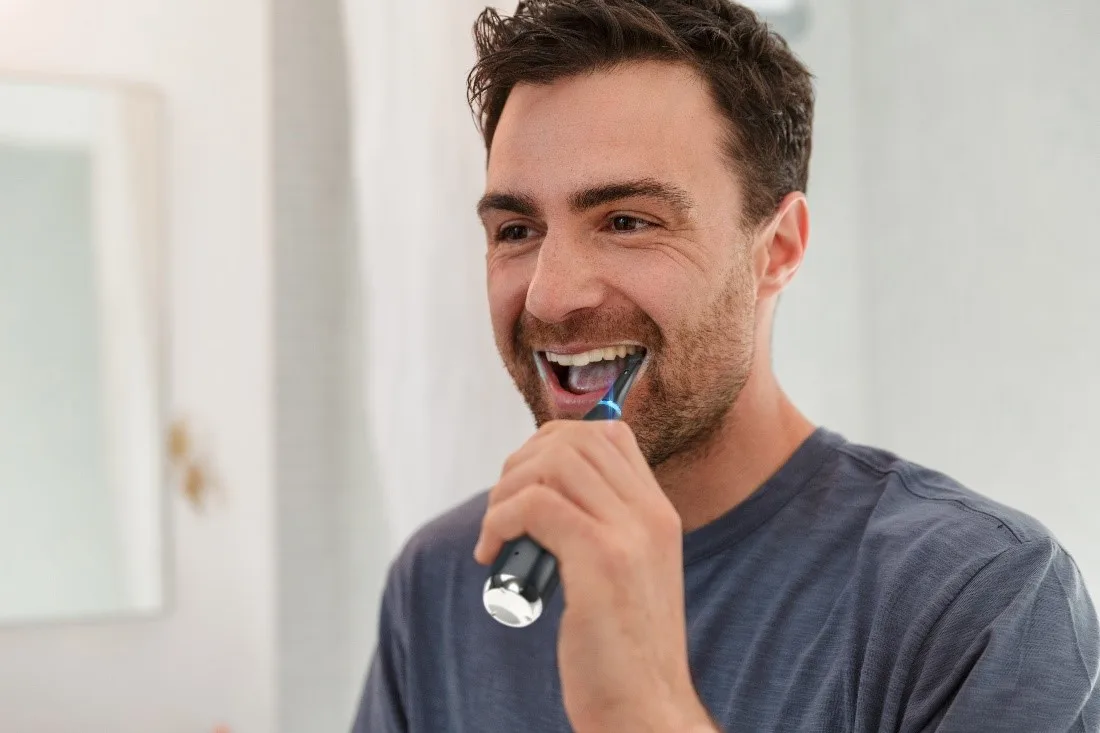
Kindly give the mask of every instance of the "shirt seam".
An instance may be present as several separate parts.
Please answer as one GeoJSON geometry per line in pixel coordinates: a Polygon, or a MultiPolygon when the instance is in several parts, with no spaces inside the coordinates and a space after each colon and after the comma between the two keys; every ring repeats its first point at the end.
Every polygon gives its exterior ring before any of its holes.
{"type": "Polygon", "coordinates": [[[1009,523],[1006,519],[968,504],[961,497],[945,498],[930,496],[920,493],[914,489],[907,474],[909,467],[904,465],[884,469],[871,463],[861,456],[848,450],[841,446],[837,449],[860,464],[884,477],[891,474],[898,477],[904,489],[916,498],[931,501],[956,504],[966,510],[995,520],[1009,532],[1018,544],[1025,544],[1031,541],[1023,539],[1009,523]]]}
{"type": "MultiPolygon", "coordinates": [[[[1022,540],[1018,545],[1004,548],[992,557],[972,574],[970,578],[962,585],[929,627],[916,652],[918,657],[924,652],[936,629],[956,604],[968,587],[974,583],[980,575],[1007,553],[1017,551],[1034,543],[1039,542],[1049,541],[1048,537],[1029,540],[1022,540]]],[[[1090,674],[1081,652],[1079,644],[1075,644],[1078,658],[1086,675],[1090,677],[1090,685],[1095,689],[1095,679],[1090,674]]],[[[1068,593],[1056,569],[1054,569],[1054,575],[1067,598],[1068,593]]],[[[1087,697],[1086,706],[1076,718],[1074,722],[1087,722],[1082,718],[1087,711],[1087,697]]],[[[1052,543],[1056,548],[1061,549],[1056,543],[1052,543]]]]}
{"type": "Polygon", "coordinates": [[[981,565],[959,588],[942,610],[928,627],[921,642],[916,651],[915,657],[919,658],[924,652],[936,629],[956,604],[968,587],[985,571],[1006,553],[1013,551],[1027,544],[1027,541],[1016,546],[1003,548],[981,565]]]}

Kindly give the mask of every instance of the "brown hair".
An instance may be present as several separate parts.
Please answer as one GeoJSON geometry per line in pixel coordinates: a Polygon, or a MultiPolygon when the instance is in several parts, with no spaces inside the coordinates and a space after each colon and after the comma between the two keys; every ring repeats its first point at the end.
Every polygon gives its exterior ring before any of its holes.
{"type": "Polygon", "coordinates": [[[727,154],[743,178],[746,224],[756,225],[771,215],[786,193],[807,190],[814,98],[811,75],[781,38],[749,9],[730,0],[521,0],[513,16],[507,17],[488,7],[473,25],[478,61],[468,76],[467,96],[488,150],[511,89],[518,83],[548,84],[567,77],[606,69],[631,61],[655,60],[689,64],[706,80],[717,106],[730,122],[727,154]]]}

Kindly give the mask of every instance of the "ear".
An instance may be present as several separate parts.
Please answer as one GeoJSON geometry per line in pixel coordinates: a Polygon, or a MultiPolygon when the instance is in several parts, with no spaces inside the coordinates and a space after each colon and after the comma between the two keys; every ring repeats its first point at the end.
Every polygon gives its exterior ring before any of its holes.
{"type": "Polygon", "coordinates": [[[757,250],[758,299],[765,299],[776,296],[787,287],[803,261],[809,237],[809,210],[805,195],[801,192],[791,192],[781,201],[776,214],[762,231],[757,250]]]}

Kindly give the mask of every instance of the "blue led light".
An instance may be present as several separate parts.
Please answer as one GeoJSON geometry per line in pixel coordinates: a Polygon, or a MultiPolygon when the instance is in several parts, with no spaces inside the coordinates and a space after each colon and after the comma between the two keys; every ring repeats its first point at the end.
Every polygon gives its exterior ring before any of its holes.
{"type": "Polygon", "coordinates": [[[620,406],[613,401],[609,400],[601,400],[597,405],[605,405],[614,410],[617,416],[622,417],[622,412],[620,406]]]}

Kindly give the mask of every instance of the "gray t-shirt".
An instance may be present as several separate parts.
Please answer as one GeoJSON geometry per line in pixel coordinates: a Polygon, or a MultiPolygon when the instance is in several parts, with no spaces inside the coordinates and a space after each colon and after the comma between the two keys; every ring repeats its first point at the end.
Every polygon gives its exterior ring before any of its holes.
{"type": "MultiPolygon", "coordinates": [[[[1073,560],[1038,521],[967,490],[944,476],[877,449],[856,445],[819,428],[780,470],[739,507],[683,538],[686,608],[691,670],[700,699],[727,733],[778,731],[933,731],[947,733],[1100,731],[1100,638],[1096,614],[1073,560]]],[[[563,706],[556,662],[556,639],[563,600],[561,591],[533,627],[513,630],[488,617],[481,604],[481,588],[487,572],[471,556],[486,504],[483,493],[425,526],[413,537],[392,566],[383,598],[378,642],[354,730],[358,733],[555,733],[571,731],[563,706]]]]}

